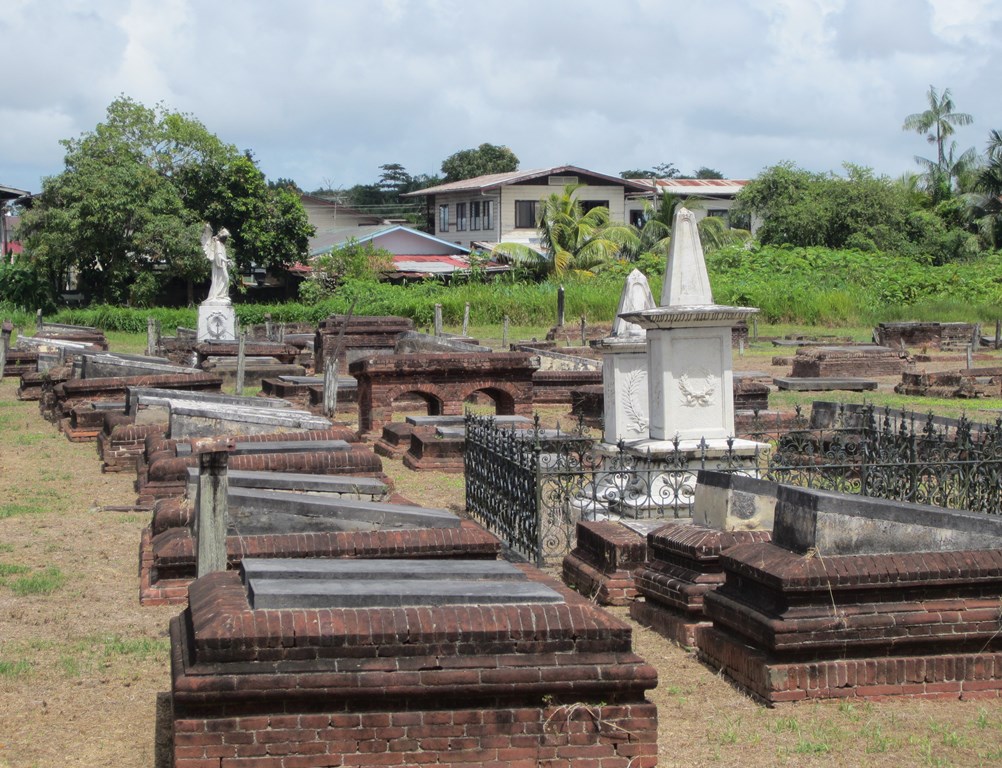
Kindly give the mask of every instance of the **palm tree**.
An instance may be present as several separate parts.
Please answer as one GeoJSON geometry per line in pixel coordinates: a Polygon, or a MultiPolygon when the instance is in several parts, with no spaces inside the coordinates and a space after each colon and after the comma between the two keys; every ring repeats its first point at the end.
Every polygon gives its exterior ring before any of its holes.
{"type": "Polygon", "coordinates": [[[973,204],[975,220],[981,238],[992,247],[998,247],[1002,240],[1002,131],[992,129],[990,133],[985,162],[978,173],[974,186],[977,191],[973,204]]]}
{"type": "Polygon", "coordinates": [[[925,111],[906,116],[903,126],[903,130],[915,131],[921,134],[926,134],[927,141],[937,146],[937,165],[941,171],[945,170],[947,162],[945,146],[946,139],[954,132],[954,126],[967,125],[973,123],[973,117],[967,113],[955,112],[950,89],[945,89],[941,95],[937,94],[935,87],[930,85],[927,95],[929,106],[925,111]]]}
{"type": "Polygon", "coordinates": [[[494,247],[492,253],[517,265],[542,268],[559,276],[571,270],[594,271],[618,257],[623,248],[631,246],[638,236],[631,226],[610,223],[608,207],[598,206],[585,211],[576,193],[583,184],[566,185],[562,193],[554,193],[540,203],[538,227],[541,245],[538,249],[519,243],[500,243],[494,247]]]}
{"type": "Polygon", "coordinates": [[[972,147],[957,155],[957,144],[954,140],[944,158],[937,162],[919,156],[915,157],[916,162],[926,170],[920,175],[926,189],[930,194],[934,203],[947,199],[955,189],[963,189],[964,185],[963,179],[969,180],[972,172],[976,167],[978,160],[976,149],[972,147]]]}

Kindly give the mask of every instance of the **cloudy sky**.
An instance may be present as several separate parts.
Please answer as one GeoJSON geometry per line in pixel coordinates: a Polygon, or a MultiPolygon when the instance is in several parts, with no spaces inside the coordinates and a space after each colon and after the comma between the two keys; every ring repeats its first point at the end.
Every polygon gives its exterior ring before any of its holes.
{"type": "Polygon", "coordinates": [[[383,163],[402,163],[412,174],[439,172],[442,160],[455,151],[488,142],[509,145],[526,169],[570,163],[609,174],[670,161],[687,173],[705,164],[732,178],[749,178],[782,159],[816,171],[838,170],[846,160],[894,177],[915,168],[914,155],[935,156],[920,136],[900,130],[905,115],[925,109],[928,86],[951,89],[957,109],[974,115],[975,123],[956,133],[959,147],[983,150],[990,128],[1002,128],[1002,2],[992,0],[502,0],[2,0],[0,27],[5,75],[0,105],[0,184],[38,192],[42,177],[61,172],[64,152],[58,141],[92,130],[118,94],[189,113],[225,141],[252,151],[268,178],[294,178],[304,189],[374,182],[383,163]]]}

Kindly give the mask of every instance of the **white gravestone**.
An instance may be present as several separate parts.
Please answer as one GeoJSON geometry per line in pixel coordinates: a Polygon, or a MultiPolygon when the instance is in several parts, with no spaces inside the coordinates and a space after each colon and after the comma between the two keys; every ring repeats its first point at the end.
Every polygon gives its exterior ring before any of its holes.
{"type": "Polygon", "coordinates": [[[646,277],[636,268],[626,279],[611,334],[598,344],[603,356],[604,419],[603,442],[610,444],[646,438],[649,432],[649,407],[646,346],[646,332],[642,327],[623,318],[622,313],[635,312],[653,309],[655,305],[646,277]]]}

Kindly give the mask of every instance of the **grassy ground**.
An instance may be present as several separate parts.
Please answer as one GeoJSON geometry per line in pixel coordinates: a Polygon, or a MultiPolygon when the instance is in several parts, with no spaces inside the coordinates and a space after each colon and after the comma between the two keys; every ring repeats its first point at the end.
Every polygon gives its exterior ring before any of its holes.
{"type": "MultiPolygon", "coordinates": [[[[169,690],[167,622],[180,609],[138,607],[137,544],[147,516],[105,509],[134,503],[131,475],[101,475],[93,444],[71,444],[38,415],[36,404],[15,400],[16,381],[0,381],[0,768],[63,766],[150,767],[153,763],[154,711],[157,692],[169,690]]],[[[752,701],[686,651],[639,627],[634,627],[635,650],[658,668],[660,683],[650,697],[659,706],[661,766],[944,766],[1002,766],[1002,703],[894,701],[880,702],[824,702],[767,709],[752,701]]],[[[400,461],[384,460],[384,466],[402,494],[425,505],[462,509],[463,476],[409,472],[400,461]]],[[[762,368],[772,347],[753,347],[737,367],[762,368]]],[[[145,337],[111,339],[114,350],[143,351],[145,337]]],[[[625,610],[612,610],[625,620],[625,610]]]]}

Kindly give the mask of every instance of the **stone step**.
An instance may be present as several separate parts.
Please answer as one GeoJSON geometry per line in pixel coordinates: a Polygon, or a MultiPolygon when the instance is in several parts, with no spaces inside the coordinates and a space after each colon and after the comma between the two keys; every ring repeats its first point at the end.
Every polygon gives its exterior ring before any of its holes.
{"type": "Polygon", "coordinates": [[[386,559],[351,560],[288,558],[247,558],[242,561],[242,570],[245,582],[258,579],[329,580],[390,580],[404,578],[418,580],[457,580],[526,581],[524,571],[505,561],[469,560],[386,559]]]}

